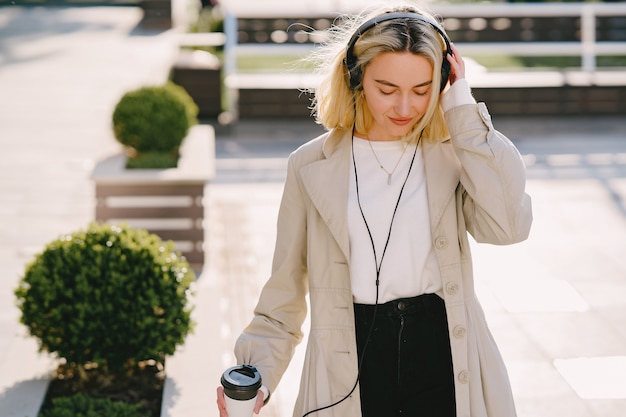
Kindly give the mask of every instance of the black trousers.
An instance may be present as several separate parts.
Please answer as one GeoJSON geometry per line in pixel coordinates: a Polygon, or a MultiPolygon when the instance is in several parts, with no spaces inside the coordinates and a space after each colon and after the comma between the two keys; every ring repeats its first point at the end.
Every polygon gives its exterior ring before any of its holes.
{"type": "Polygon", "coordinates": [[[435,294],[426,294],[414,298],[400,299],[377,305],[355,304],[355,318],[358,352],[361,365],[359,381],[363,417],[391,417],[395,416],[428,417],[455,417],[456,413],[453,373],[450,344],[445,306],[443,300],[435,294]]]}

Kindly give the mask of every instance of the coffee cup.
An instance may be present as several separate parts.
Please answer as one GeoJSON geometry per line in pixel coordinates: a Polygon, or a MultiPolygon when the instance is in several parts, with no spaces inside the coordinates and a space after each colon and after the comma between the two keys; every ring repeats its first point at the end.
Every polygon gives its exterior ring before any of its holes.
{"type": "Polygon", "coordinates": [[[257,394],[262,384],[261,376],[255,367],[250,365],[239,365],[228,369],[222,374],[221,383],[224,388],[226,407],[229,417],[249,417],[253,416],[253,412],[256,401],[257,394]]]}

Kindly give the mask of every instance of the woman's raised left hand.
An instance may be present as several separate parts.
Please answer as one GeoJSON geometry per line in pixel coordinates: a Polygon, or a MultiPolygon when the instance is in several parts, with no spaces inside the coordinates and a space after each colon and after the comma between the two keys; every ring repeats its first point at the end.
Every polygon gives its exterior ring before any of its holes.
{"type": "Polygon", "coordinates": [[[452,43],[450,44],[453,55],[446,54],[446,57],[451,67],[450,75],[449,79],[450,85],[453,85],[457,80],[465,78],[465,64],[463,59],[461,55],[455,45],[452,43]]]}

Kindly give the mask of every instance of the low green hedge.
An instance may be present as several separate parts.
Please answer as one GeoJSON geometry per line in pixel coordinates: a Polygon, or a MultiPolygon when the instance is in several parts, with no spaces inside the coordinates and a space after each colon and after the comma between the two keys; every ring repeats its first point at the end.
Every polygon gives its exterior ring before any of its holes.
{"type": "Polygon", "coordinates": [[[139,404],[128,404],[104,398],[93,398],[80,393],[69,397],[61,397],[53,400],[51,408],[44,412],[40,413],[38,417],[145,417],[146,413],[139,404]]]}

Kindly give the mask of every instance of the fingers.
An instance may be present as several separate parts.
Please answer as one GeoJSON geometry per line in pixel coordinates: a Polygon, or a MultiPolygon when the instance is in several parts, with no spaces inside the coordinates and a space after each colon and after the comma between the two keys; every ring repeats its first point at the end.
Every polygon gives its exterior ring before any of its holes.
{"type": "Polygon", "coordinates": [[[259,414],[262,407],[263,407],[264,403],[264,393],[260,390],[259,389],[256,399],[256,403],[254,408],[254,412],[255,414],[259,414]]]}
{"type": "MultiPolygon", "coordinates": [[[[219,417],[229,417],[226,409],[226,403],[224,395],[224,390],[222,386],[218,386],[217,390],[217,404],[219,412],[219,417]]],[[[264,404],[264,393],[259,389],[256,399],[254,410],[254,414],[259,414],[261,409],[264,404]]]]}
{"type": "Polygon", "coordinates": [[[450,75],[450,84],[452,85],[456,80],[460,79],[465,78],[465,66],[464,61],[461,55],[455,45],[452,43],[450,44],[453,55],[446,55],[451,68],[450,75]]]}
{"type": "Polygon", "coordinates": [[[219,416],[222,417],[228,417],[228,414],[226,410],[226,404],[224,396],[224,390],[222,386],[217,387],[217,404],[219,412],[219,416]]]}

